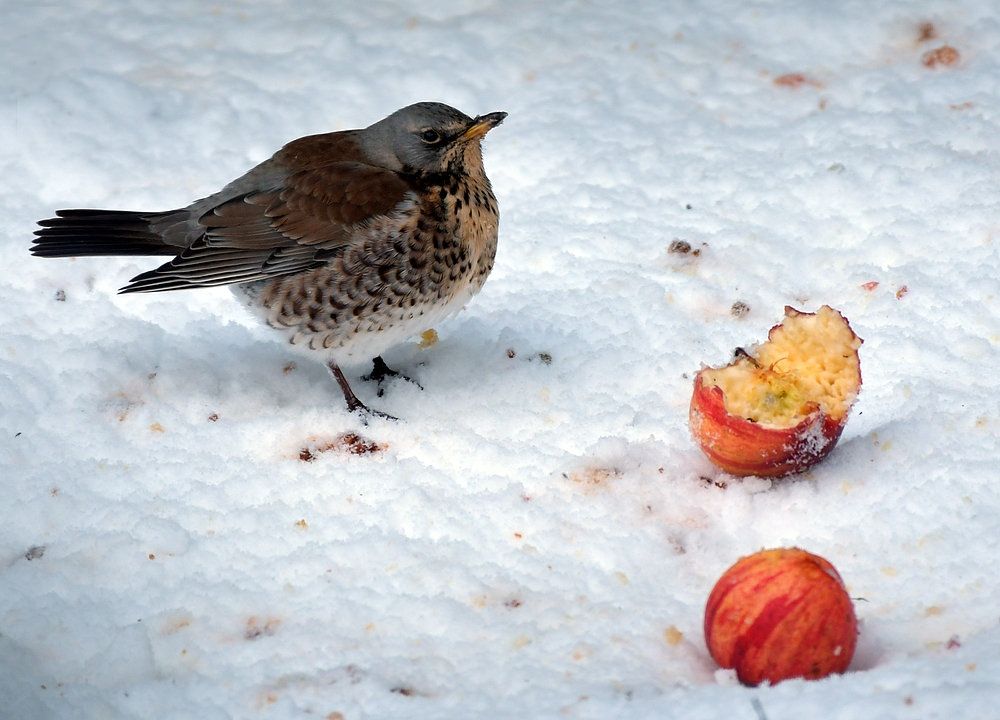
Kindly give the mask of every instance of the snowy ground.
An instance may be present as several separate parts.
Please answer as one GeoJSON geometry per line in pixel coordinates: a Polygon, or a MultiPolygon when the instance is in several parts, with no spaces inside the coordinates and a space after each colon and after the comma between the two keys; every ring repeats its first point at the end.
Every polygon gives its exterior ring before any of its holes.
{"type": "Polygon", "coordinates": [[[5,719],[452,718],[1000,718],[999,430],[1000,426],[1000,3],[967,2],[408,2],[66,1],[49,4],[6,2],[0,30],[0,717],[5,719]],[[33,223],[61,207],[174,208],[213,192],[295,136],[366,125],[415,100],[441,100],[472,114],[503,110],[511,115],[485,142],[486,164],[502,209],[500,247],[493,276],[465,312],[438,327],[438,344],[398,346],[386,359],[424,387],[396,381],[383,397],[356,381],[362,400],[403,419],[363,426],[347,412],[323,366],[295,358],[223,290],[117,297],[116,290],[155,259],[39,260],[27,254],[33,223]],[[713,469],[689,437],[686,418],[693,372],[764,336],[787,303],[808,311],[826,303],[842,311],[862,338],[863,390],[838,449],[812,473],[780,481],[736,480],[713,469]],[[841,677],[748,690],[715,669],[700,633],[704,603],[717,577],[739,557],[764,547],[796,545],[827,557],[846,579],[863,625],[853,670],[841,677]],[[954,66],[925,67],[923,56],[947,43],[961,54],[954,66]],[[350,431],[381,448],[354,456],[335,441],[350,431]],[[696,258],[666,252],[676,238],[702,251],[696,258]],[[730,313],[737,300],[751,307],[742,319],[730,313]]]}

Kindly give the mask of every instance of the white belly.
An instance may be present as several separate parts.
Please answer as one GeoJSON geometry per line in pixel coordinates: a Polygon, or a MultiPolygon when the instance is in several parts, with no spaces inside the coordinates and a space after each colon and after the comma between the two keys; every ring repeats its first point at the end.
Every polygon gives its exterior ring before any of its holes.
{"type": "Polygon", "coordinates": [[[360,316],[350,323],[332,330],[312,332],[301,325],[288,327],[275,323],[271,310],[263,306],[259,300],[261,283],[232,286],[233,293],[252,313],[282,334],[295,352],[320,361],[348,365],[367,362],[394,346],[406,341],[434,327],[463,308],[479,288],[470,286],[447,302],[419,304],[404,311],[394,307],[395,313],[381,313],[371,317],[360,316]]]}

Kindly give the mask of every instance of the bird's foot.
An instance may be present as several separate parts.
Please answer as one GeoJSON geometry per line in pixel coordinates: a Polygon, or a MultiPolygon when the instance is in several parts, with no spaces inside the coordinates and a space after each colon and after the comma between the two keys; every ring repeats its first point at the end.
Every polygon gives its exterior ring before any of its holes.
{"type": "Polygon", "coordinates": [[[422,386],[414,380],[388,367],[380,355],[373,359],[373,367],[372,372],[360,378],[363,382],[376,381],[378,385],[377,397],[382,397],[385,391],[384,382],[386,378],[397,377],[411,383],[421,390],[423,390],[422,386]]]}
{"type": "Polygon", "coordinates": [[[342,390],[349,412],[358,413],[363,424],[367,425],[369,417],[377,417],[389,420],[398,420],[398,418],[376,410],[372,410],[357,398],[340,368],[333,361],[327,363],[328,368],[342,390]]]}
{"type": "Polygon", "coordinates": [[[399,377],[400,373],[388,367],[380,355],[372,360],[373,366],[372,371],[367,375],[361,377],[361,381],[375,381],[381,384],[387,377],[399,377]]]}
{"type": "Polygon", "coordinates": [[[368,426],[369,418],[374,417],[380,418],[385,420],[398,421],[397,417],[388,414],[380,411],[371,409],[359,401],[358,405],[352,409],[349,407],[349,411],[356,412],[363,425],[368,426]]]}

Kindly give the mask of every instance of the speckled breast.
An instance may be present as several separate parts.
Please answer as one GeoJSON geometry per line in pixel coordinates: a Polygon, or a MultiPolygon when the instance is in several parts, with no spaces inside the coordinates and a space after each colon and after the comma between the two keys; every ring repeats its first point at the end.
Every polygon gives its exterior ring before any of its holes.
{"type": "Polygon", "coordinates": [[[296,274],[242,285],[237,292],[247,300],[248,305],[271,326],[287,333],[290,343],[300,349],[324,353],[338,361],[370,359],[395,344],[424,331],[461,309],[482,287],[493,265],[497,245],[498,215],[496,201],[486,182],[484,188],[458,182],[424,190],[418,198],[415,194],[393,214],[357,227],[341,250],[320,267],[296,274]]]}

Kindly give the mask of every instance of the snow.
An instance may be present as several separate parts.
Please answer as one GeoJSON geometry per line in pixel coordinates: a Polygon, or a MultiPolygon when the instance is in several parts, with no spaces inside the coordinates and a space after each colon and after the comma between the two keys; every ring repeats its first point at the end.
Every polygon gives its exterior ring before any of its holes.
{"type": "Polygon", "coordinates": [[[1000,8],[993,2],[484,2],[318,2],[65,0],[9,7],[0,26],[0,564],[0,718],[43,719],[414,718],[996,718],[1000,689],[998,402],[1000,175],[1000,8]],[[360,424],[321,365],[293,355],[223,289],[123,297],[114,291],[156,262],[141,258],[41,260],[26,252],[35,222],[66,206],[166,210],[214,192],[292,138],[369,124],[408,103],[441,100],[469,113],[510,112],[483,147],[502,215],[495,272],[463,313],[439,325],[436,345],[400,344],[385,359],[421,385],[394,380],[383,397],[348,370],[361,400],[402,420],[360,424]],[[690,438],[686,421],[694,371],[764,337],[788,305],[811,312],[825,303],[841,310],[862,338],[863,389],[837,449],[805,476],[738,480],[713,469],[690,438]],[[708,658],[700,624],[713,582],[743,554],[793,544],[829,559],[847,582],[863,627],[854,664],[845,676],[744,689],[708,658]],[[920,58],[947,43],[962,55],[956,66],[925,67],[920,58]],[[345,432],[381,447],[353,455],[345,432]],[[674,239],[686,240],[700,255],[667,252],[674,239]]]}

